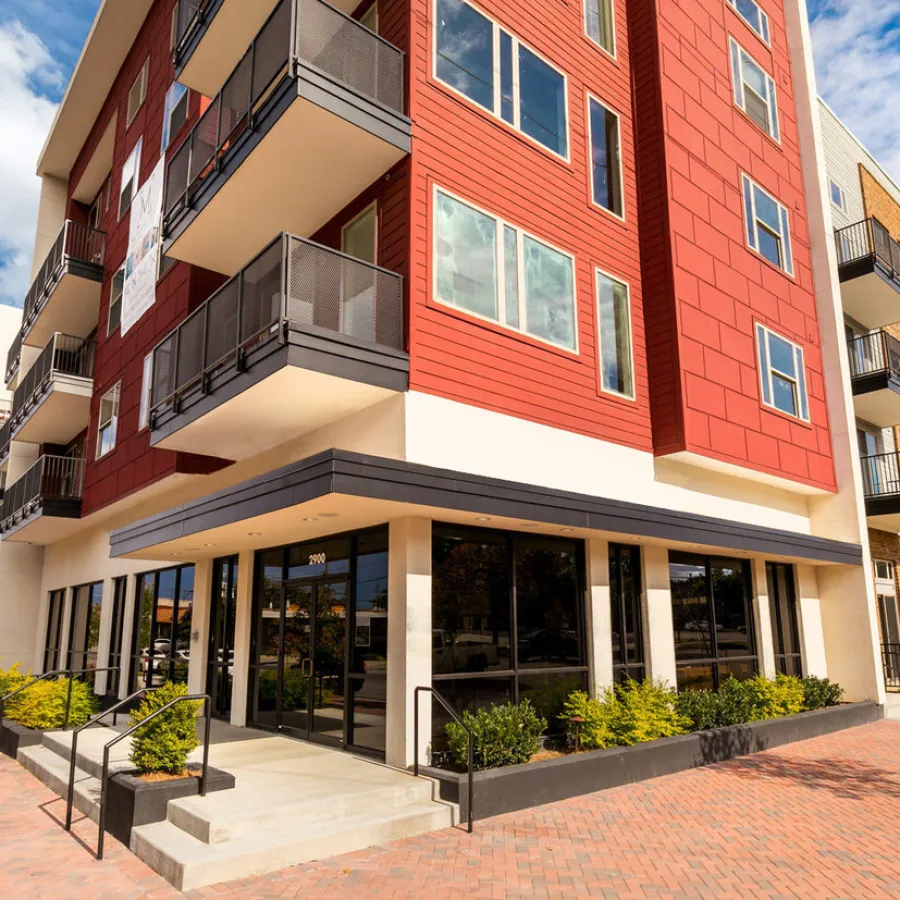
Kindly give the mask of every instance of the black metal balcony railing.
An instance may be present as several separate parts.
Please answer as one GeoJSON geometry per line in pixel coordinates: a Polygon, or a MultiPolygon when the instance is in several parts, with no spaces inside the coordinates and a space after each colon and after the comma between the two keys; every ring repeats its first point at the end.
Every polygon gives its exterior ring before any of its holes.
{"type": "Polygon", "coordinates": [[[896,495],[900,495],[900,454],[895,451],[886,453],[861,457],[864,493],[866,499],[896,495]]]}
{"type": "Polygon", "coordinates": [[[85,225],[66,220],[59,235],[26,296],[24,310],[22,335],[26,336],[64,273],[66,264],[72,262],[102,267],[104,260],[106,236],[104,232],[97,231],[85,225]]]}
{"type": "Polygon", "coordinates": [[[195,397],[203,396],[228,377],[246,370],[271,342],[284,343],[288,329],[308,329],[343,335],[363,343],[404,350],[403,287],[400,275],[307,240],[282,234],[160,343],[154,350],[151,427],[162,413],[178,413],[195,397]]]}
{"type": "Polygon", "coordinates": [[[190,205],[196,192],[211,175],[224,167],[239,138],[265,113],[279,81],[296,78],[296,60],[317,69],[369,99],[399,114],[404,110],[404,53],[358,22],[321,0],[281,0],[223,87],[170,162],[167,172],[164,206],[164,231],[168,231],[173,218],[190,205]]]}
{"type": "Polygon", "coordinates": [[[33,514],[48,501],[78,501],[82,499],[85,460],[54,456],[42,456],[20,479],[5,490],[0,515],[0,532],[6,533],[33,514]]]}
{"type": "Polygon", "coordinates": [[[0,401],[0,425],[4,424],[9,419],[12,414],[12,399],[1,398],[0,401]]]}
{"type": "Polygon", "coordinates": [[[877,331],[848,340],[848,345],[851,375],[854,378],[882,373],[896,373],[900,377],[900,341],[885,331],[877,331]]]}
{"type": "Polygon", "coordinates": [[[11,381],[19,367],[21,362],[22,336],[21,328],[16,335],[11,345],[8,353],[5,376],[7,385],[11,381]]]}
{"type": "Polygon", "coordinates": [[[205,11],[212,5],[213,0],[178,0],[178,6],[176,18],[175,60],[179,61],[185,44],[197,29],[203,25],[205,11]]]}
{"type": "Polygon", "coordinates": [[[885,680],[887,688],[892,689],[900,688],[900,644],[887,642],[882,644],[882,656],[885,680]]]}
{"type": "Polygon", "coordinates": [[[837,249],[839,268],[868,261],[880,264],[893,279],[900,281],[900,243],[892,237],[887,229],[876,218],[870,218],[836,231],[835,236],[837,249]]]}

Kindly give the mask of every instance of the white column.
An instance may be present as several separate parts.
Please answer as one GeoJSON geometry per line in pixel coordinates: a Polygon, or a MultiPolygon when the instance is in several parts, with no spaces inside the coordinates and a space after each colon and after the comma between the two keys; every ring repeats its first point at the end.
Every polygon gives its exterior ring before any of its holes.
{"type": "MultiPolygon", "coordinates": [[[[830,677],[846,687],[844,683],[830,674],[826,652],[817,570],[808,566],[796,566],[796,589],[799,633],[804,674],[822,677],[830,677]]],[[[836,641],[834,648],[835,653],[846,646],[843,641],[836,641]]]]}
{"type": "Polygon", "coordinates": [[[124,616],[122,639],[121,669],[118,695],[120,699],[125,699],[129,694],[129,687],[131,668],[133,664],[133,649],[137,585],[138,581],[136,575],[128,575],[126,579],[125,591],[124,616]]]}
{"type": "Polygon", "coordinates": [[[253,577],[254,561],[254,551],[244,551],[239,555],[235,620],[235,636],[231,725],[246,726],[249,711],[248,698],[248,684],[250,657],[250,640],[252,625],[253,577]]]}
{"type": "Polygon", "coordinates": [[[770,679],[774,679],[777,673],[775,654],[773,626],[771,619],[768,591],[768,584],[765,559],[755,558],[752,562],[753,612],[758,639],[757,644],[760,672],[770,679]]]}
{"type": "MultiPolygon", "coordinates": [[[[109,664],[109,653],[111,642],[111,634],[112,618],[115,595],[115,582],[113,578],[105,578],[102,584],[102,593],[100,627],[98,645],[97,668],[107,668],[109,664]]],[[[110,672],[98,672],[95,677],[94,691],[97,695],[102,696],[106,695],[110,672]]]]}
{"type": "Polygon", "coordinates": [[[588,646],[589,682],[591,693],[596,697],[613,684],[613,668],[609,546],[607,540],[591,539],[586,542],[587,578],[586,607],[588,646]]]}
{"type": "Polygon", "coordinates": [[[413,763],[417,751],[421,762],[427,762],[426,754],[431,735],[431,699],[426,693],[420,696],[419,748],[414,748],[414,693],[416,686],[431,686],[432,666],[432,560],[431,521],[424,519],[407,518],[391,522],[389,544],[388,637],[386,733],[386,760],[389,765],[406,768],[413,763]]]}
{"type": "Polygon", "coordinates": [[[644,601],[646,648],[646,663],[651,679],[658,681],[663,681],[673,688],[677,686],[670,577],[668,553],[667,548],[647,545],[643,549],[644,601]]]}
{"type": "Polygon", "coordinates": [[[68,668],[68,661],[69,641],[72,617],[74,614],[74,609],[75,589],[71,587],[65,589],[62,626],[60,637],[59,660],[58,664],[56,668],[62,670],[68,668]]]}
{"type": "Polygon", "coordinates": [[[194,589],[188,681],[188,688],[191,693],[204,693],[206,689],[206,670],[208,651],[208,641],[213,561],[208,559],[195,562],[194,589]]]}

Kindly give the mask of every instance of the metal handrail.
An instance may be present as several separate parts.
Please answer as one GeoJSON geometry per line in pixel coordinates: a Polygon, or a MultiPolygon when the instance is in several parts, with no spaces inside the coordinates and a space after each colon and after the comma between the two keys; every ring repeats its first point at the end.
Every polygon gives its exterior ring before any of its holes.
{"type": "Polygon", "coordinates": [[[885,372],[900,373],[900,340],[882,329],[868,334],[860,335],[848,340],[848,346],[851,374],[853,378],[885,372]]]}
{"type": "Polygon", "coordinates": [[[71,829],[74,800],[74,789],[78,738],[81,732],[96,724],[100,723],[104,718],[111,714],[113,715],[113,726],[115,727],[119,710],[128,705],[139,697],[159,689],[159,687],[145,687],[104,711],[73,731],[67,799],[65,830],[70,831],[71,829]]]}
{"type": "Polygon", "coordinates": [[[900,277],[900,242],[891,236],[890,231],[874,217],[870,217],[835,231],[836,248],[838,256],[838,265],[842,266],[871,259],[876,261],[889,270],[893,278],[900,277]]]}
{"type": "Polygon", "coordinates": [[[455,711],[441,694],[431,686],[417,686],[414,693],[414,776],[419,777],[419,692],[428,692],[437,700],[457,724],[464,729],[468,736],[468,833],[473,833],[474,749],[474,735],[472,730],[455,711]]]}
{"type": "Polygon", "coordinates": [[[41,502],[47,498],[78,501],[82,500],[85,459],[44,455],[40,457],[30,469],[7,489],[0,511],[0,532],[4,532],[12,528],[32,506],[41,502]]]}
{"type": "Polygon", "coordinates": [[[205,734],[203,749],[203,759],[199,790],[199,796],[205,796],[207,784],[211,720],[211,699],[209,694],[197,694],[177,697],[150,715],[110,741],[104,746],[100,794],[99,829],[97,860],[103,859],[107,798],[107,785],[109,774],[109,760],[111,748],[150,723],[160,715],[180,702],[204,702],[205,734]]]}
{"type": "MultiPolygon", "coordinates": [[[[69,683],[68,683],[66,711],[64,720],[63,731],[68,731],[74,678],[71,676],[92,673],[96,676],[97,674],[101,673],[120,672],[120,666],[111,666],[113,667],[95,668],[87,668],[79,670],[70,670],[69,683]]],[[[96,690],[96,679],[95,677],[94,690],[96,690]]]]}
{"type": "Polygon", "coordinates": [[[881,645],[882,657],[886,686],[890,688],[895,688],[900,687],[900,643],[892,642],[883,642],[881,645]]]}
{"type": "Polygon", "coordinates": [[[21,364],[21,354],[23,339],[21,327],[13,340],[10,346],[7,356],[5,375],[7,385],[21,364]]]}
{"type": "Polygon", "coordinates": [[[876,497],[896,495],[900,493],[900,454],[896,451],[861,457],[864,495],[867,499],[876,497]]]}

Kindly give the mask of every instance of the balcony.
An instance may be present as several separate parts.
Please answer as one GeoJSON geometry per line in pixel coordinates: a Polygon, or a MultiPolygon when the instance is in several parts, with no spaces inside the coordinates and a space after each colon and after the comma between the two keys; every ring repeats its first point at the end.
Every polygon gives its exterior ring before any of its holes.
{"type": "Polygon", "coordinates": [[[6,541],[46,545],[68,536],[76,530],[80,519],[84,473],[84,460],[66,457],[42,456],[19,480],[7,487],[4,493],[0,515],[0,537],[6,541]]]}
{"type": "Polygon", "coordinates": [[[43,348],[56,331],[85,339],[98,326],[100,295],[104,276],[105,234],[67,220],[25,299],[22,335],[25,345],[43,348]]]}
{"type": "Polygon", "coordinates": [[[411,122],[404,116],[404,56],[401,51],[323,0],[281,0],[217,95],[168,165],[164,209],[164,253],[172,257],[231,276],[276,234],[291,233],[308,238],[410,151],[411,122]]]}
{"type": "Polygon", "coordinates": [[[0,467],[7,460],[12,439],[35,444],[66,445],[86,428],[89,420],[93,383],[95,344],[72,336],[56,334],[52,338],[14,392],[9,427],[0,428],[0,467]]]}
{"type": "Polygon", "coordinates": [[[855,410],[858,417],[882,428],[891,427],[900,424],[900,341],[883,330],[848,340],[848,348],[855,410]]]}
{"type": "Polygon", "coordinates": [[[870,218],[835,232],[843,306],[846,313],[868,328],[873,329],[900,321],[900,245],[876,219],[870,218]]]}
{"type": "Polygon", "coordinates": [[[282,234],[154,349],[151,407],[151,444],[166,449],[243,459],[272,448],[408,389],[409,360],[404,348],[402,277],[301,238],[282,234]]]}
{"type": "Polygon", "coordinates": [[[22,334],[20,330],[16,335],[9,349],[8,353],[5,377],[5,384],[9,387],[20,369],[22,346],[22,334]]]}

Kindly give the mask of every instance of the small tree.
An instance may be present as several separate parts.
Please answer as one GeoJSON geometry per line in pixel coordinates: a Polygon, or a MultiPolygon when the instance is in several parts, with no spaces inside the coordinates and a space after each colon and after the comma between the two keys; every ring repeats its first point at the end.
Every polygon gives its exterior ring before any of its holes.
{"type": "MultiPolygon", "coordinates": [[[[196,731],[196,721],[202,706],[202,701],[180,702],[160,715],[133,735],[130,761],[143,774],[162,772],[173,775],[179,775],[185,772],[189,754],[200,744],[196,731]]],[[[134,725],[144,720],[173,700],[188,695],[186,685],[169,682],[147,696],[140,706],[132,715],[130,724],[134,725]]]]}

